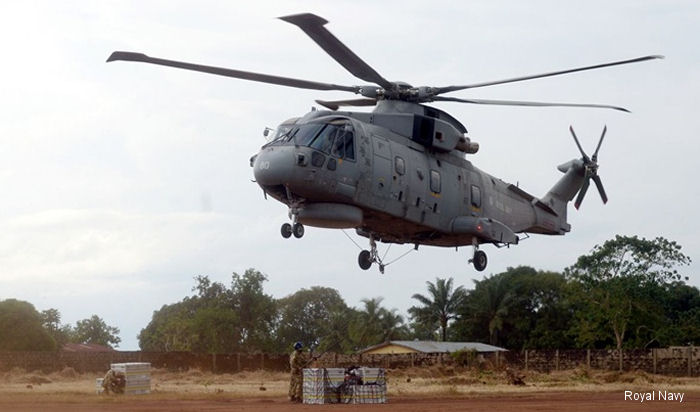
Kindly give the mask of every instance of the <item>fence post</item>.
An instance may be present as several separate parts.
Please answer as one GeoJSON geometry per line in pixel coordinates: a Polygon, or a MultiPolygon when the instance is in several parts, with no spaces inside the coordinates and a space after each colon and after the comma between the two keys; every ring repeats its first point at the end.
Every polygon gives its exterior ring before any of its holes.
{"type": "Polygon", "coordinates": [[[688,358],[688,363],[687,367],[688,375],[690,378],[692,375],[692,361],[693,347],[691,344],[688,348],[688,355],[687,360],[688,358]]]}
{"type": "Polygon", "coordinates": [[[237,357],[237,372],[240,372],[241,370],[241,355],[239,351],[236,355],[237,357]]]}
{"type": "Polygon", "coordinates": [[[555,370],[558,371],[559,371],[559,349],[556,349],[555,354],[555,370]]]}
{"type": "Polygon", "coordinates": [[[590,369],[590,348],[587,349],[586,359],[587,369],[590,369]]]}
{"type": "Polygon", "coordinates": [[[216,353],[213,353],[212,356],[212,372],[215,373],[217,372],[217,357],[216,353]]]}
{"type": "Polygon", "coordinates": [[[261,358],[260,369],[263,370],[264,370],[264,359],[265,353],[263,352],[261,352],[261,358]]]}
{"type": "Polygon", "coordinates": [[[525,357],[524,364],[525,362],[524,368],[527,373],[528,369],[528,351],[526,348],[525,353],[525,357]]]}
{"type": "Polygon", "coordinates": [[[653,374],[656,374],[657,372],[657,356],[658,358],[657,352],[657,348],[652,348],[653,367],[653,374]]]}
{"type": "Polygon", "coordinates": [[[411,359],[411,367],[414,367],[415,365],[415,353],[412,352],[410,355],[411,359]]]}
{"type": "Polygon", "coordinates": [[[333,357],[333,367],[337,368],[338,360],[338,356],[337,352],[334,352],[333,357]]]}

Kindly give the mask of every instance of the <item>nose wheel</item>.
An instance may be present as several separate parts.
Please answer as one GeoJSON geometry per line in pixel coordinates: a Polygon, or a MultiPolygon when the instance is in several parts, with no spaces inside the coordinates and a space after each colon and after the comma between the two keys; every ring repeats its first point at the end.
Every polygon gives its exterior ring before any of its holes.
{"type": "Polygon", "coordinates": [[[283,238],[289,238],[293,235],[296,238],[300,238],[304,236],[305,230],[304,226],[299,222],[292,224],[288,223],[284,223],[281,227],[280,231],[283,238]]]}

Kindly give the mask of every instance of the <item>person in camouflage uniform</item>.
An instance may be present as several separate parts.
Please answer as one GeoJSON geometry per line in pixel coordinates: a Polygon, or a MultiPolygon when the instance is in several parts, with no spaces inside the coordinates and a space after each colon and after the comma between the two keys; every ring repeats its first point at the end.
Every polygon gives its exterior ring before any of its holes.
{"type": "Polygon", "coordinates": [[[116,394],[123,394],[125,389],[126,379],[124,372],[116,371],[110,369],[105,376],[103,380],[102,385],[105,394],[113,393],[116,394]]]}
{"type": "Polygon", "coordinates": [[[289,400],[293,402],[302,402],[303,384],[303,370],[307,365],[308,362],[305,355],[302,350],[304,345],[300,342],[296,342],[294,346],[294,350],[290,356],[290,366],[291,372],[289,392],[289,400]]]}

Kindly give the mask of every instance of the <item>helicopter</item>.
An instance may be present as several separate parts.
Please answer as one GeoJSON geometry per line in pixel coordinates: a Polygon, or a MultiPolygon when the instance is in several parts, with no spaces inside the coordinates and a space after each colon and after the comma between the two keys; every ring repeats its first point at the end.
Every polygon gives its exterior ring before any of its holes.
{"type": "Polygon", "coordinates": [[[324,27],[329,21],[310,13],[302,13],[279,18],[298,27],[329,55],[354,76],[370,84],[347,86],[163,59],[132,52],[114,51],[107,60],[141,62],[302,89],[351,92],[362,97],[335,101],[315,100],[323,108],[285,121],[275,129],[265,128],[264,133],[269,139],[250,160],[254,176],[265,197],[269,196],[288,206],[290,222],[282,224],[280,231],[283,238],[303,238],[306,226],[337,229],[355,229],[356,233],[368,239],[370,247],[359,252],[358,265],[365,271],[376,263],[383,274],[386,264],[378,252],[377,243],[425,245],[443,247],[473,247],[469,261],[478,272],[487,268],[487,255],[479,246],[489,243],[499,247],[515,245],[530,234],[563,235],[572,230],[567,218],[567,205],[576,197],[574,205],[578,210],[593,180],[604,204],[609,201],[598,172],[598,154],[607,130],[604,126],[593,155],[588,157],[571,126],[570,131],[581,156],[557,167],[564,175],[540,198],[477,168],[466,157],[478,153],[479,143],[471,140],[464,125],[445,111],[425,104],[432,102],[452,102],[472,104],[545,107],[550,106],[609,109],[628,112],[626,108],[609,105],[456,98],[442,95],[450,92],[554,76],[662,58],[654,55],[558,71],[464,85],[414,87],[408,83],[388,80],[371,67],[324,27]],[[339,110],[347,106],[375,107],[370,113],[339,110]]]}

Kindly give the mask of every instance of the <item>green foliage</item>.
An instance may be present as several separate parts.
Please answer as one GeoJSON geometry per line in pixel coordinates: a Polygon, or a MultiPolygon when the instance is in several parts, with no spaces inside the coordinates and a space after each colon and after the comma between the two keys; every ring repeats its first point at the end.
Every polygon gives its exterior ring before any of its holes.
{"type": "Polygon", "coordinates": [[[442,342],[447,340],[447,331],[450,321],[456,317],[458,309],[463,303],[466,297],[466,291],[461,285],[453,290],[453,278],[448,280],[436,278],[436,283],[426,282],[429,294],[429,296],[425,296],[420,294],[414,294],[412,298],[418,300],[421,306],[413,306],[407,310],[418,327],[427,331],[431,329],[434,331],[439,328],[442,342]]]}
{"type": "MultiPolygon", "coordinates": [[[[680,245],[661,237],[650,240],[619,235],[601,245],[596,245],[590,254],[581,256],[575,264],[564,272],[571,281],[570,298],[575,311],[575,320],[569,332],[576,337],[577,346],[584,347],[614,346],[621,349],[626,341],[636,346],[667,341],[672,337],[673,322],[666,322],[670,314],[666,307],[673,302],[673,283],[681,279],[676,267],[689,264],[691,259],[682,253],[680,245]]],[[[678,320],[686,315],[679,315],[678,320]]]]}
{"type": "Polygon", "coordinates": [[[381,306],[383,298],[377,297],[370,299],[363,299],[362,301],[364,308],[358,311],[354,317],[350,322],[348,332],[351,349],[355,351],[387,341],[403,339],[408,336],[408,329],[404,324],[402,316],[398,315],[395,309],[389,310],[381,306]]]}
{"type": "Polygon", "coordinates": [[[477,359],[478,353],[475,349],[463,349],[451,353],[451,356],[457,365],[466,367],[470,367],[475,365],[477,359]]]}
{"type": "Polygon", "coordinates": [[[109,326],[98,315],[93,315],[89,318],[82,320],[76,322],[76,326],[73,332],[72,341],[78,343],[84,343],[95,344],[112,347],[118,346],[122,339],[118,335],[120,331],[117,327],[109,326]]]}
{"type": "Polygon", "coordinates": [[[0,300],[0,351],[50,351],[56,349],[56,343],[49,333],[42,326],[42,318],[33,305],[27,302],[14,299],[0,300]]]}
{"type": "Polygon", "coordinates": [[[50,308],[52,309],[45,310],[40,313],[40,317],[42,324],[42,326],[56,342],[57,348],[63,347],[63,345],[72,341],[74,334],[73,328],[69,325],[65,325],[61,324],[61,315],[58,309],[50,308]]]}
{"type": "Polygon", "coordinates": [[[509,268],[504,272],[476,281],[474,289],[469,291],[460,310],[460,319],[455,324],[455,337],[460,340],[480,341],[511,348],[521,348],[528,347],[549,348],[568,347],[569,339],[565,334],[571,314],[565,297],[566,281],[560,273],[537,271],[530,267],[509,268]]]}
{"type": "Polygon", "coordinates": [[[320,352],[329,351],[344,352],[348,349],[347,344],[347,320],[352,318],[354,314],[341,297],[337,290],[330,288],[316,286],[309,289],[302,289],[282,299],[277,302],[278,309],[277,350],[281,352],[288,351],[296,341],[304,342],[305,347],[313,347],[320,352]]]}
{"type": "Polygon", "coordinates": [[[174,304],[164,306],[154,313],[151,321],[138,336],[140,348],[147,351],[189,351],[213,353],[238,352],[270,351],[274,349],[274,337],[271,332],[274,328],[277,310],[274,299],[263,292],[263,282],[267,280],[265,275],[253,269],[247,269],[243,276],[233,273],[230,289],[218,282],[213,282],[206,276],[194,277],[197,283],[193,289],[197,294],[174,304]]]}

